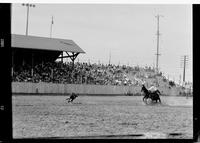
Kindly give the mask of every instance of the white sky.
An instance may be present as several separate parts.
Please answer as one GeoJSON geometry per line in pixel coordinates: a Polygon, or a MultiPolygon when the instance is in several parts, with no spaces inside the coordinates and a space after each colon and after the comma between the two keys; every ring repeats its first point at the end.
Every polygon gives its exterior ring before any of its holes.
{"type": "MultiPolygon", "coordinates": [[[[163,5],[149,4],[107,4],[42,4],[36,3],[36,8],[31,7],[29,12],[29,35],[49,37],[50,31],[51,17],[54,16],[54,22],[53,26],[52,37],[56,38],[71,39],[79,45],[86,53],[78,56],[79,61],[84,62],[98,63],[99,60],[102,63],[107,64],[109,60],[109,53],[111,53],[111,64],[128,64],[132,66],[138,65],[143,66],[147,65],[152,66],[156,64],[156,38],[157,22],[155,15],[160,14],[165,17],[160,18],[160,33],[162,34],[160,37],[160,51],[161,55],[159,58],[159,66],[161,71],[172,79],[179,81],[180,75],[183,76],[183,68],[181,68],[181,56],[188,55],[189,59],[188,66],[186,70],[186,81],[192,81],[192,34],[192,4],[165,4],[163,5]]],[[[12,33],[17,34],[25,34],[26,24],[26,7],[15,3],[12,7],[12,33]]]]}

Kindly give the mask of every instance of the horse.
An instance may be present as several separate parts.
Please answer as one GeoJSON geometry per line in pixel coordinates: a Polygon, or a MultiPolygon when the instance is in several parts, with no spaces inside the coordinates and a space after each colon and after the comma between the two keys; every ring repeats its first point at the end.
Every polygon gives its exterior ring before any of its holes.
{"type": "Polygon", "coordinates": [[[143,91],[144,93],[143,102],[145,100],[146,101],[149,97],[149,92],[144,85],[142,85],[141,92],[143,91]]]}
{"type": "Polygon", "coordinates": [[[158,100],[161,104],[161,100],[159,96],[160,95],[161,95],[160,91],[158,90],[157,90],[153,92],[150,92],[150,97],[153,102],[156,101],[156,104],[158,100]]]}
{"type": "Polygon", "coordinates": [[[160,94],[161,96],[161,94],[159,90],[157,90],[153,92],[151,92],[147,89],[146,88],[143,84],[142,86],[141,93],[143,91],[145,94],[143,98],[143,101],[147,102],[145,101],[149,98],[154,102],[155,100],[157,104],[158,99],[161,104],[161,100],[159,96],[160,94]]]}
{"type": "Polygon", "coordinates": [[[74,102],[72,101],[78,97],[78,95],[74,93],[72,93],[70,97],[65,100],[68,100],[68,104],[70,102],[74,102]]]}

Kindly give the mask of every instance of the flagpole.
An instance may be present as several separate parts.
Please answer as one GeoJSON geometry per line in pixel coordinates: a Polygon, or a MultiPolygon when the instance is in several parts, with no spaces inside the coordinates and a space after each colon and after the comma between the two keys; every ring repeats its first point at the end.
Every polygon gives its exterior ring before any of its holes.
{"type": "Polygon", "coordinates": [[[50,30],[50,38],[52,38],[52,31],[53,19],[53,15],[52,18],[50,30]]]}

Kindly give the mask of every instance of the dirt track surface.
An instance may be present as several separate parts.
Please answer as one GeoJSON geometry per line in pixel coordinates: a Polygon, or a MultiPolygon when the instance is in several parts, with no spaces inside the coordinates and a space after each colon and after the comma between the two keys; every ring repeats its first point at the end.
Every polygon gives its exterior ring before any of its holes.
{"type": "Polygon", "coordinates": [[[68,97],[64,96],[18,96],[20,95],[12,97],[13,105],[13,138],[57,137],[66,138],[64,137],[89,136],[123,136],[126,138],[184,138],[189,139],[193,138],[193,112],[192,98],[176,97],[161,97],[162,104],[151,104],[147,105],[142,102],[142,97],[136,96],[80,96],[74,100],[74,103],[67,103],[65,99],[68,97]]]}

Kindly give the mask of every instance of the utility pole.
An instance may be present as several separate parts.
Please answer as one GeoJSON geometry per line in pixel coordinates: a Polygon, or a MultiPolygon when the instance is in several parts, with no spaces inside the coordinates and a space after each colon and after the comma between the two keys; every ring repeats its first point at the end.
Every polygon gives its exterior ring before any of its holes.
{"type": "Polygon", "coordinates": [[[183,62],[183,83],[185,83],[185,70],[187,66],[188,62],[188,55],[184,55],[181,59],[181,66],[183,62]]]}
{"type": "Polygon", "coordinates": [[[153,61],[153,67],[152,67],[155,74],[155,63],[153,61]]]}
{"type": "Polygon", "coordinates": [[[159,21],[160,17],[164,17],[163,16],[158,14],[159,15],[155,16],[157,19],[157,34],[156,32],[157,38],[157,47],[156,60],[156,71],[158,74],[159,70],[158,64],[159,60],[159,56],[161,55],[159,52],[159,38],[160,34],[159,29],[159,21]]]}
{"type": "Polygon", "coordinates": [[[179,80],[179,85],[181,85],[181,75],[180,73],[179,80]]]}
{"type": "Polygon", "coordinates": [[[28,28],[29,14],[29,7],[33,7],[34,9],[35,5],[33,4],[27,4],[29,3],[25,4],[23,2],[22,6],[26,6],[27,8],[27,15],[26,28],[26,37],[28,34],[28,28]]]}
{"type": "Polygon", "coordinates": [[[111,58],[111,52],[109,52],[109,64],[110,66],[111,58]]]}
{"type": "Polygon", "coordinates": [[[50,30],[50,38],[52,38],[52,25],[54,24],[53,17],[52,15],[51,25],[50,30]]]}

